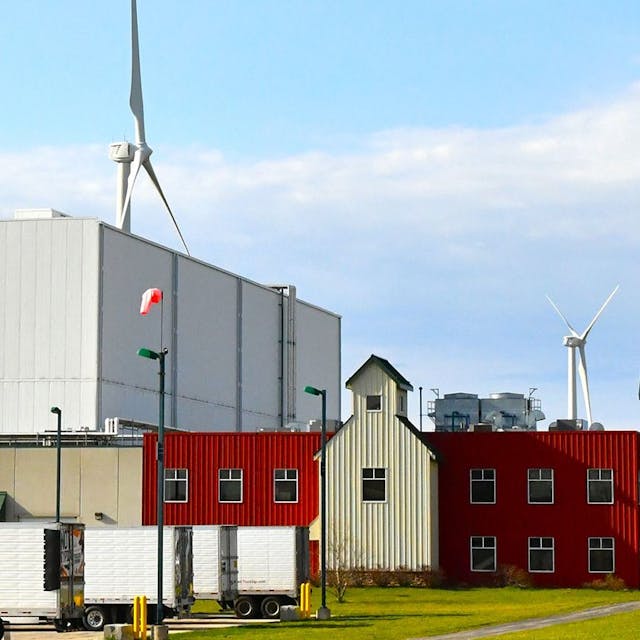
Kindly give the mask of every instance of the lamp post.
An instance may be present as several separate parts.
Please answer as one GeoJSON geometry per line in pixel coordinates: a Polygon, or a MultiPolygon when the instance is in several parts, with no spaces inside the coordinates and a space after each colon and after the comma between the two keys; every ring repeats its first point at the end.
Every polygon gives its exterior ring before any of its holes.
{"type": "Polygon", "coordinates": [[[156,455],[157,463],[157,472],[156,476],[157,484],[157,595],[156,624],[161,626],[163,618],[163,592],[162,588],[163,578],[163,553],[164,497],[164,416],[165,374],[165,359],[168,349],[164,348],[157,352],[147,348],[141,348],[137,351],[139,356],[150,359],[159,361],[159,411],[157,449],[156,455]]]}
{"type": "Polygon", "coordinates": [[[55,406],[50,409],[51,413],[57,415],[57,428],[56,451],[56,523],[60,523],[61,484],[61,424],[62,420],[61,418],[62,412],[60,408],[55,406]]]}
{"type": "Polygon", "coordinates": [[[321,607],[316,614],[316,618],[322,620],[330,619],[330,611],[326,606],[326,508],[326,389],[318,389],[311,386],[305,386],[305,392],[316,396],[321,396],[322,404],[321,456],[320,468],[321,488],[321,607]]]}

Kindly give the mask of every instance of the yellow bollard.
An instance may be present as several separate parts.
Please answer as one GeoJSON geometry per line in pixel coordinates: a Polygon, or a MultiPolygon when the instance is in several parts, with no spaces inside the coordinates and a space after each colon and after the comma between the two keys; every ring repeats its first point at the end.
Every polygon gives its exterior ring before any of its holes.
{"type": "Polygon", "coordinates": [[[145,640],[147,636],[147,600],[146,596],[136,596],[134,599],[133,614],[133,635],[138,640],[145,640]]]}
{"type": "Polygon", "coordinates": [[[307,582],[302,584],[300,588],[300,612],[302,617],[306,618],[310,617],[311,605],[310,601],[311,589],[311,583],[307,582]]]}

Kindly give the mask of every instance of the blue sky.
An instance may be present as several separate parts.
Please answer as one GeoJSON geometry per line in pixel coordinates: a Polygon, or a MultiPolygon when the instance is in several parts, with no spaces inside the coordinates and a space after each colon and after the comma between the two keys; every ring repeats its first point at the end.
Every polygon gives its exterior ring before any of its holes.
{"type": "MultiPolygon", "coordinates": [[[[239,2],[139,0],[140,43],[147,133],[155,167],[194,255],[260,282],[295,282],[301,297],[343,315],[343,378],[347,378],[372,352],[387,358],[417,387],[485,394],[536,388],[548,418],[566,417],[566,353],[561,341],[566,329],[544,298],[548,292],[578,329],[587,323],[617,282],[622,288],[591,333],[587,349],[594,417],[610,428],[637,428],[639,420],[640,347],[637,340],[640,173],[640,10],[639,2],[542,1],[446,2],[239,2]]],[[[107,156],[108,143],[134,136],[128,104],[130,52],[129,1],[26,0],[4,6],[0,32],[0,77],[3,89],[0,161],[0,216],[11,217],[15,208],[45,206],[113,222],[115,171],[107,156]]],[[[178,247],[155,194],[141,178],[133,203],[133,232],[178,247]]],[[[411,417],[418,423],[418,392],[411,400],[411,417]]]]}

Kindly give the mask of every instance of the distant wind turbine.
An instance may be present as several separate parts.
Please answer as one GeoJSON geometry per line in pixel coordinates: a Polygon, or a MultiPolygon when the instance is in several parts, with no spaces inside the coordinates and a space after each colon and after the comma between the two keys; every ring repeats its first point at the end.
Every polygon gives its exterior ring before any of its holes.
{"type": "Polygon", "coordinates": [[[572,334],[563,338],[563,345],[568,347],[568,419],[576,419],[577,413],[576,370],[576,348],[579,352],[579,370],[589,427],[592,423],[592,417],[588,381],[585,347],[588,335],[597,320],[605,308],[619,289],[619,284],[611,293],[582,334],[578,334],[550,297],[546,296],[550,303],[569,329],[572,334]]]}
{"type": "Polygon", "coordinates": [[[131,5],[132,74],[131,79],[130,106],[134,117],[135,127],[135,145],[125,142],[110,144],[110,158],[118,163],[118,185],[116,223],[119,228],[125,231],[130,232],[130,207],[133,190],[140,168],[144,167],[162,200],[169,214],[174,226],[187,254],[190,255],[187,245],[157,178],[150,160],[152,152],[145,139],[144,115],[140,67],[137,13],[136,0],[132,0],[131,5]]]}

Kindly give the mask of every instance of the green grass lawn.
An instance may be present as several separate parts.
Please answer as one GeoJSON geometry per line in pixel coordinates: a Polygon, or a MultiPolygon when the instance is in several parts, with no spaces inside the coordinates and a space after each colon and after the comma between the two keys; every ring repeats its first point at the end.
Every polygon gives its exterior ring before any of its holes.
{"type": "Polygon", "coordinates": [[[542,629],[496,636],[491,637],[497,640],[623,640],[637,640],[640,636],[640,610],[632,613],[619,614],[577,623],[558,625],[542,629]]]}
{"type": "MultiPolygon", "coordinates": [[[[339,603],[328,592],[327,605],[331,610],[332,617],[329,621],[317,622],[313,619],[295,623],[258,623],[243,627],[189,633],[189,640],[200,638],[250,638],[276,640],[311,640],[333,636],[338,640],[398,640],[436,635],[528,618],[549,616],[603,605],[640,599],[640,591],[600,591],[585,589],[520,589],[514,588],[454,590],[398,588],[371,588],[349,588],[345,603],[339,603]]],[[[613,616],[604,620],[562,626],[569,629],[601,623],[600,631],[612,629],[612,620],[619,619],[623,625],[631,624],[626,619],[640,620],[640,613],[613,616]]],[[[562,638],[569,640],[592,637],[588,635],[539,635],[539,639],[562,638]]],[[[321,590],[315,588],[312,597],[312,612],[319,607],[321,590]]],[[[620,631],[608,636],[598,635],[593,637],[628,640],[620,631]]],[[[199,603],[195,610],[206,611],[210,603],[199,603]]],[[[535,637],[512,634],[507,638],[535,637]]],[[[633,636],[634,640],[639,637],[637,630],[633,636]]],[[[552,629],[539,631],[551,633],[552,629]]]]}

